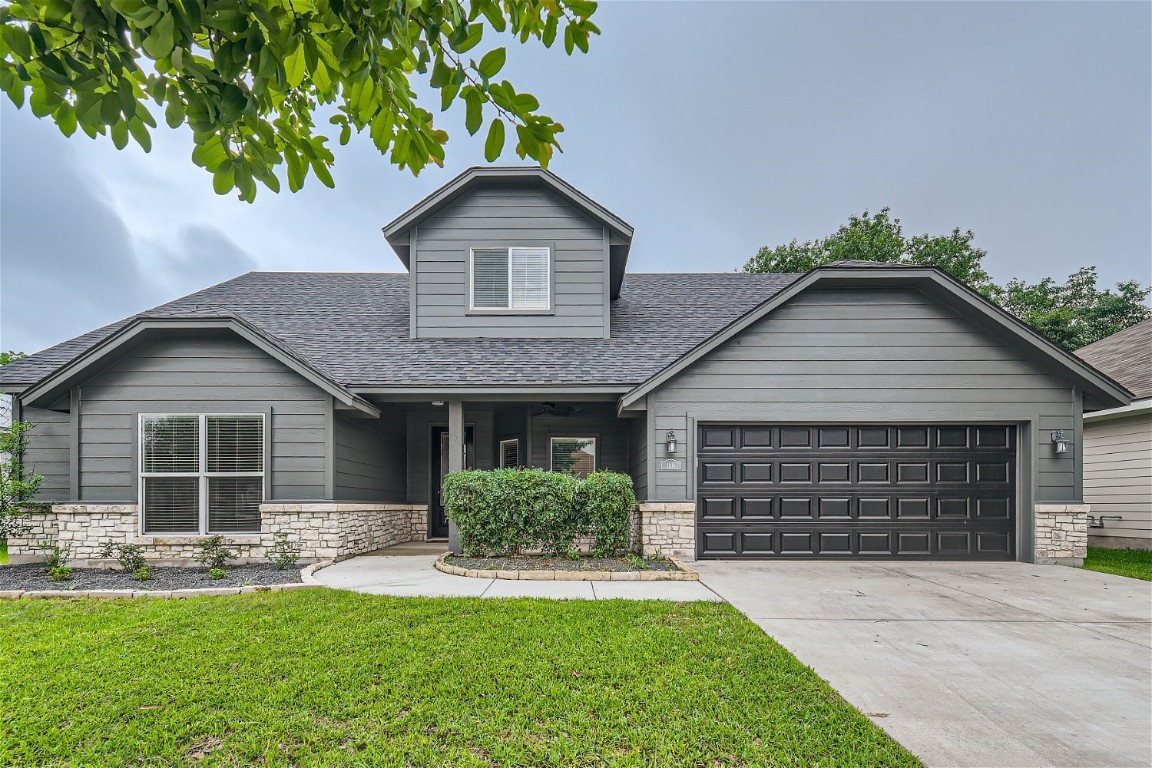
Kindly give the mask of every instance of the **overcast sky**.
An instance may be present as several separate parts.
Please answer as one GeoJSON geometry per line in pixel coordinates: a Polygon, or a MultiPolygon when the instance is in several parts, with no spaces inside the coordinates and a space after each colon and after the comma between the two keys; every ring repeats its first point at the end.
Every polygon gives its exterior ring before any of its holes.
{"type": "MultiPolygon", "coordinates": [[[[1064,277],[1083,265],[1096,265],[1105,284],[1128,278],[1152,281],[1152,156],[1152,3],[853,3],[611,3],[602,5],[595,18],[603,31],[588,55],[569,57],[535,44],[509,47],[508,80],[541,98],[543,110],[565,124],[564,149],[551,168],[635,226],[632,271],[736,270],[759,246],[826,236],[855,213],[890,206],[909,234],[972,228],[995,279],[1064,277]]],[[[191,164],[189,135],[161,128],[152,153],[114,150],[109,140],[64,139],[51,124],[4,101],[0,114],[0,348],[33,351],[248,270],[399,271],[400,265],[378,228],[465,167],[483,163],[482,142],[466,136],[460,113],[449,113],[443,125],[452,133],[446,166],[414,177],[392,168],[364,138],[336,151],[335,191],[311,181],[300,194],[261,192],[254,206],[212,193],[210,176],[191,164]]],[[[509,148],[501,162],[520,162],[509,148]]]]}

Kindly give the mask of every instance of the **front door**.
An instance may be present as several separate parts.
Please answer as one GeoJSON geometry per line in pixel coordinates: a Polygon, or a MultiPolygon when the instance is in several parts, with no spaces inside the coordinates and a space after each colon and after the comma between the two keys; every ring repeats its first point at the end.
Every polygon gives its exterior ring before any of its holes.
{"type": "MultiPolygon", "coordinates": [[[[430,519],[430,538],[446,538],[450,529],[443,503],[443,479],[449,469],[449,436],[447,427],[438,426],[433,428],[432,441],[433,445],[430,479],[431,490],[430,519]]],[[[468,469],[474,468],[474,433],[472,427],[465,427],[465,455],[464,466],[468,469]]]]}

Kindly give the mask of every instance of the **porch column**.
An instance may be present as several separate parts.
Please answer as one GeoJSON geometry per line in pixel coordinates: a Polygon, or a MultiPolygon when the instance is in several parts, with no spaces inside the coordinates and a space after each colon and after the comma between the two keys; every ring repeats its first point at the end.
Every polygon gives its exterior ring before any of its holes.
{"type": "MultiPolygon", "coordinates": [[[[459,472],[465,470],[465,458],[464,454],[465,446],[463,408],[463,402],[457,399],[447,401],[448,411],[448,473],[459,472]]],[[[454,522],[449,521],[449,551],[454,554],[460,554],[461,550],[458,531],[454,522]]]]}

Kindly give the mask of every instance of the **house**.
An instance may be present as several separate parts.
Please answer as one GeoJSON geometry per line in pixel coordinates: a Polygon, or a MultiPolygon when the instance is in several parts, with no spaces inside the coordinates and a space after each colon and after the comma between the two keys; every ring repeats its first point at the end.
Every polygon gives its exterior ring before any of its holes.
{"type": "Polygon", "coordinates": [[[257,557],[279,531],[303,542],[306,559],[342,557],[395,543],[450,535],[439,494],[443,474],[467,468],[524,465],[571,471],[600,467],[630,473],[640,502],[638,526],[645,551],[703,558],[860,558],[1076,562],[1083,557],[1087,508],[1082,505],[1082,413],[1129,405],[1124,387],[1040,336],[937,269],[846,262],[801,274],[635,274],[626,270],[634,231],[625,221],[552,173],[533,168],[470,169],[383,228],[406,273],[249,273],[42,351],[0,371],[0,386],[13,393],[20,417],[37,425],[28,458],[46,479],[40,495],[52,508],[35,517],[32,534],[9,545],[14,556],[28,557],[39,539],[65,540],[78,560],[93,559],[104,541],[137,542],[156,560],[183,560],[206,533],[223,533],[246,557],[257,557]]]}
{"type": "Polygon", "coordinates": [[[1092,506],[1089,531],[1089,545],[1152,550],[1152,320],[1145,321],[1078,350],[1077,355],[1130,390],[1136,399],[1129,405],[1105,409],[1084,415],[1084,501],[1092,506]]]}

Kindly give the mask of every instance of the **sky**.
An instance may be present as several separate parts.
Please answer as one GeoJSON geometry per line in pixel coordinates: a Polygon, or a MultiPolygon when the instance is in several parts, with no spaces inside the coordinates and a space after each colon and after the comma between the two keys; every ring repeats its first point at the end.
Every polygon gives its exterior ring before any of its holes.
{"type": "MultiPolygon", "coordinates": [[[[511,42],[504,77],[541,100],[543,111],[564,123],[563,149],[550,168],[636,227],[630,271],[735,271],[762,246],[825,237],[853,215],[889,206],[909,235],[972,228],[994,279],[1065,277],[1083,265],[1097,265],[1102,284],[1152,278],[1152,3],[828,3],[608,2],[594,16],[602,31],[586,56],[511,42]]],[[[134,144],[118,152],[108,139],[64,138],[52,124],[0,100],[0,349],[31,352],[249,270],[401,271],[379,228],[468,166],[484,164],[482,139],[467,136],[460,108],[439,118],[451,135],[445,165],[415,177],[388,164],[364,136],[336,149],[335,190],[311,180],[300,193],[261,191],[254,205],[212,192],[210,175],[190,163],[191,134],[161,126],[147,155],[134,144]]],[[[499,164],[524,164],[509,146],[499,164]]],[[[503,42],[487,35],[479,51],[503,42]]]]}

